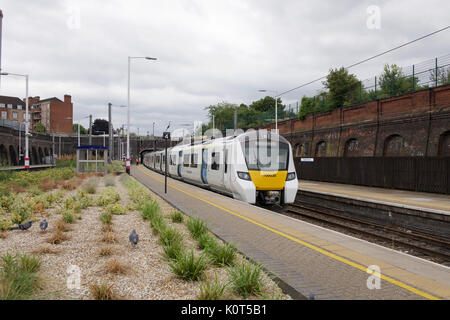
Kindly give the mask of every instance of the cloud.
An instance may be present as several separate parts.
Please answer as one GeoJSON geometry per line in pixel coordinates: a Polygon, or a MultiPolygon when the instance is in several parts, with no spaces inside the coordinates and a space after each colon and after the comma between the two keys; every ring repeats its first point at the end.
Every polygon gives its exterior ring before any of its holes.
{"type": "MultiPolygon", "coordinates": [[[[118,105],[127,104],[127,55],[158,57],[158,61],[132,60],[132,129],[139,127],[141,132],[152,131],[153,120],[157,122],[157,133],[161,133],[170,120],[176,125],[206,119],[205,107],[225,100],[236,103],[248,103],[261,97],[258,89],[286,90],[326,74],[330,68],[345,66],[445,26],[450,3],[444,0],[431,0],[425,5],[420,0],[376,1],[271,1],[267,0],[227,1],[145,1],[141,0],[119,1],[50,1],[3,0],[1,9],[4,13],[2,67],[6,71],[30,74],[30,94],[44,97],[72,95],[74,103],[74,118],[79,119],[91,113],[96,117],[106,118],[108,101],[118,105]],[[366,10],[372,4],[381,8],[381,30],[369,30],[366,25],[367,15],[366,10]]],[[[374,76],[381,71],[385,63],[408,65],[448,53],[449,30],[351,70],[362,79],[374,76]]],[[[1,94],[24,96],[24,85],[22,79],[2,78],[1,94]]],[[[321,87],[320,82],[284,96],[284,102],[293,103],[304,95],[316,92],[321,87]]],[[[126,109],[114,109],[114,122],[116,126],[126,122],[126,109]]]]}

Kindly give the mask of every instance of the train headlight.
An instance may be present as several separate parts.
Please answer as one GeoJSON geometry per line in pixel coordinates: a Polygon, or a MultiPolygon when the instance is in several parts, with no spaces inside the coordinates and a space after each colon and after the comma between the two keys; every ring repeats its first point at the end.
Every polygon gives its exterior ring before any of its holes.
{"type": "Polygon", "coordinates": [[[251,181],[251,178],[249,173],[245,172],[237,172],[239,178],[243,180],[251,181]]]}
{"type": "Polygon", "coordinates": [[[287,175],[287,177],[286,181],[291,181],[296,179],[296,173],[294,172],[290,173],[287,175]]]}

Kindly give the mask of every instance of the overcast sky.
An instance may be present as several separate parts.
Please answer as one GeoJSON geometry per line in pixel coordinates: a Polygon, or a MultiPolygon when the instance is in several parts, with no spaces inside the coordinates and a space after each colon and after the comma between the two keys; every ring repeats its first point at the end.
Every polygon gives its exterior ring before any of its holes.
{"type": "MultiPolygon", "coordinates": [[[[172,119],[175,129],[181,125],[207,119],[204,107],[223,101],[249,103],[262,97],[258,89],[270,89],[282,92],[326,74],[330,68],[346,66],[395,46],[449,25],[450,0],[349,1],[251,0],[230,1],[152,0],[86,0],[68,1],[46,0],[2,0],[1,7],[3,14],[2,70],[6,72],[30,73],[30,95],[45,98],[56,96],[62,99],[64,94],[72,94],[75,121],[92,113],[95,118],[107,118],[107,102],[123,106],[127,101],[127,59],[128,55],[157,57],[159,61],[132,60],[132,132],[139,127],[141,134],[152,130],[152,122],[156,121],[156,134],[160,133],[172,119]],[[376,28],[376,13],[367,14],[368,7],[374,5],[380,8],[380,29],[376,28]]],[[[441,33],[349,70],[361,79],[372,77],[381,71],[385,62],[405,66],[450,53],[450,29],[441,33]]],[[[24,82],[21,78],[2,77],[0,95],[24,96],[24,82]]],[[[320,83],[293,92],[283,97],[283,102],[294,103],[304,95],[316,92],[320,83]]],[[[118,126],[126,122],[126,109],[116,108],[114,114],[113,125],[118,126]]]]}

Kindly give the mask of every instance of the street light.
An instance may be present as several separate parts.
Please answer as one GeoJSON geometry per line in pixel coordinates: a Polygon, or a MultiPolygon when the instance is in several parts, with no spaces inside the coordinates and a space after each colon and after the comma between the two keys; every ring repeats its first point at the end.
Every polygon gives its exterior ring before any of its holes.
{"type": "Polygon", "coordinates": [[[278,105],[278,99],[279,95],[277,91],[273,90],[262,89],[264,90],[259,90],[259,92],[271,92],[275,93],[275,96],[272,98],[274,98],[276,103],[275,106],[275,129],[278,134],[278,111],[277,113],[278,105]]]}
{"type": "Polygon", "coordinates": [[[131,59],[136,59],[157,60],[156,58],[148,57],[133,57],[129,56],[128,59],[128,105],[127,126],[127,149],[126,170],[129,175],[131,172],[131,168],[130,147],[130,130],[129,132],[130,124],[130,90],[131,70],[131,59]]]}
{"type": "Polygon", "coordinates": [[[3,72],[5,73],[0,73],[0,75],[6,76],[10,75],[12,76],[16,76],[25,77],[26,83],[26,108],[25,135],[25,169],[29,169],[30,164],[29,153],[29,101],[28,95],[29,81],[29,76],[27,73],[26,75],[20,74],[9,73],[3,72]]]}

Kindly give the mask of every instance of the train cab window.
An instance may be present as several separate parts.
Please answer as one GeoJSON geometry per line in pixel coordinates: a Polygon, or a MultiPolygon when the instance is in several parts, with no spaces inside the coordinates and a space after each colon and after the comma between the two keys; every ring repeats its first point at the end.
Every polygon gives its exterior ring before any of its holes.
{"type": "Polygon", "coordinates": [[[183,167],[189,167],[190,163],[190,156],[189,154],[185,154],[184,156],[183,167]]]}
{"type": "Polygon", "coordinates": [[[191,156],[191,163],[190,167],[195,168],[199,167],[198,166],[198,154],[194,153],[192,153],[191,156]]]}
{"type": "Polygon", "coordinates": [[[220,153],[214,152],[212,154],[212,159],[211,170],[213,170],[218,171],[220,168],[220,153]]]}

